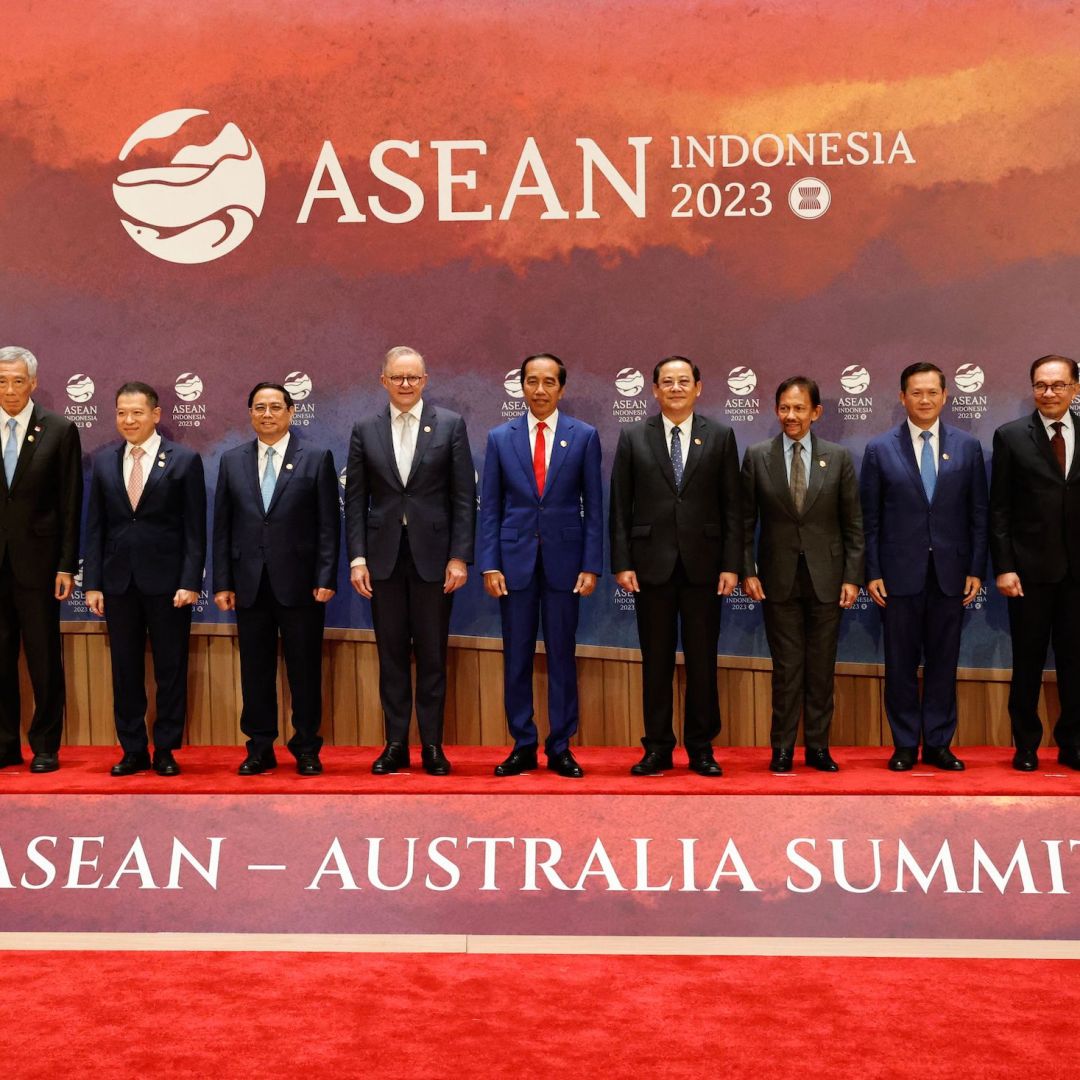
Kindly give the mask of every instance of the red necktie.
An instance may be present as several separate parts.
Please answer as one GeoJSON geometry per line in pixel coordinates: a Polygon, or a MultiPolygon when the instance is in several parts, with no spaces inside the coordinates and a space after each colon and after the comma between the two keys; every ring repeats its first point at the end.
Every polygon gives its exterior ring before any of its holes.
{"type": "Polygon", "coordinates": [[[533,467],[538,493],[542,496],[544,491],[546,476],[546,443],[544,433],[547,425],[543,422],[538,422],[536,430],[536,435],[533,458],[533,467]]]}
{"type": "Polygon", "coordinates": [[[1066,473],[1066,450],[1065,443],[1062,432],[1063,428],[1063,423],[1060,421],[1050,424],[1054,430],[1054,434],[1050,440],[1050,444],[1063,475],[1066,473]]]}

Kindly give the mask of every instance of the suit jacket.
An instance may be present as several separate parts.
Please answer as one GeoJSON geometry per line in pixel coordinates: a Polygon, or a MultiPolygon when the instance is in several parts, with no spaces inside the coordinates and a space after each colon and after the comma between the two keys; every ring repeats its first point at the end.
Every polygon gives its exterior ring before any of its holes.
{"type": "Polygon", "coordinates": [[[940,590],[950,597],[963,594],[966,576],[985,577],[987,557],[988,494],[984,459],[980,442],[969,434],[940,423],[938,475],[932,503],[927,500],[906,419],[896,428],[869,441],[863,459],[860,482],[866,544],[866,579],[883,579],[888,592],[900,595],[916,595],[924,589],[930,552],[940,590]]]}
{"type": "Polygon", "coordinates": [[[331,451],[309,445],[293,430],[268,510],[264,510],[259,480],[257,439],[224,453],[220,462],[214,508],[213,543],[213,592],[235,591],[238,605],[244,607],[254,604],[264,568],[277,601],[286,606],[314,603],[314,588],[336,589],[340,538],[340,519],[335,468],[331,451]]]}
{"type": "Polygon", "coordinates": [[[721,572],[739,573],[744,553],[739,457],[732,428],[695,413],[689,446],[686,451],[682,486],[677,490],[661,415],[623,428],[618,442],[611,480],[610,519],[612,572],[634,570],[641,584],[661,584],[669,580],[679,557],[689,581],[695,584],[715,583],[721,572]]]}
{"type": "Polygon", "coordinates": [[[202,587],[206,550],[206,499],[203,464],[197,452],[162,437],[156,460],[144,459],[145,484],[136,509],[132,511],[123,476],[123,459],[127,443],[123,442],[98,454],[94,462],[86,524],[84,554],[84,589],[123,593],[133,581],[140,592],[152,595],[171,594],[181,588],[198,592],[202,587]]]}
{"type": "Polygon", "coordinates": [[[420,577],[427,582],[442,581],[450,558],[472,563],[475,531],[475,471],[464,420],[458,413],[424,402],[408,480],[403,482],[398,472],[393,446],[389,405],[376,414],[359,421],[352,430],[346,476],[345,512],[349,561],[363,556],[375,581],[389,578],[398,559],[403,517],[407,519],[410,553],[420,577]]]}
{"type": "Polygon", "coordinates": [[[865,547],[858,484],[849,451],[838,445],[818,438],[812,432],[810,460],[806,462],[807,488],[801,515],[794,510],[786,468],[783,434],[747,449],[742,469],[745,547],[742,576],[760,576],[767,598],[779,601],[788,599],[794,587],[800,551],[804,556],[818,601],[837,603],[842,583],[862,584],[865,547]],[[754,557],[754,534],[760,519],[757,561],[754,557]]]}
{"type": "Polygon", "coordinates": [[[53,589],[57,572],[77,573],[83,481],[81,449],[78,428],[65,418],[35,405],[9,489],[4,471],[0,467],[0,561],[7,554],[16,580],[22,587],[53,589]]]}
{"type": "Polygon", "coordinates": [[[553,442],[542,497],[538,492],[530,449],[528,413],[490,431],[485,456],[480,515],[479,563],[482,571],[501,570],[511,591],[526,587],[540,558],[546,582],[556,590],[573,590],[580,572],[603,573],[603,497],[600,438],[595,428],[560,411],[555,432],[548,433],[553,442]]]}
{"type": "MultiPolygon", "coordinates": [[[[994,434],[990,495],[991,553],[995,574],[1018,572],[1022,582],[1053,583],[1069,578],[1080,581],[1080,445],[1075,449],[1068,477],[1062,476],[1038,411],[1028,417],[1003,425],[994,434]]],[[[1074,412],[1074,430],[1080,427],[1074,412]]]]}

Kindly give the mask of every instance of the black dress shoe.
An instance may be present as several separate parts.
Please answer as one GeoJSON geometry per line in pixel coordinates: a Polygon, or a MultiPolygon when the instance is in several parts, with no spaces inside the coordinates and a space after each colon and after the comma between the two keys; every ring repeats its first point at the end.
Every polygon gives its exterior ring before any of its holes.
{"type": "Polygon", "coordinates": [[[715,759],[712,748],[690,752],[688,756],[688,768],[700,775],[708,777],[719,777],[723,775],[722,769],[715,759]]]}
{"type": "Polygon", "coordinates": [[[445,755],[442,746],[438,744],[430,744],[422,746],[421,755],[423,768],[429,775],[438,776],[448,775],[451,771],[451,764],[445,755]]]}
{"type": "Polygon", "coordinates": [[[917,760],[918,753],[917,748],[897,747],[890,758],[888,764],[889,769],[896,772],[909,771],[913,768],[917,760]]]}
{"type": "Polygon", "coordinates": [[[776,773],[788,773],[792,771],[793,767],[793,750],[790,748],[772,748],[769,770],[776,773]]]}
{"type": "Polygon", "coordinates": [[[35,773],[47,773],[59,770],[59,764],[58,755],[54,753],[43,752],[34,754],[30,767],[30,772],[35,773]]]}
{"type": "Polygon", "coordinates": [[[584,777],[584,771],[574,757],[571,751],[567,749],[561,753],[548,756],[547,763],[548,770],[555,772],[559,775],[568,778],[580,778],[584,777]]]}
{"type": "Polygon", "coordinates": [[[965,765],[960,759],[956,757],[948,746],[938,747],[923,746],[922,759],[923,763],[945,771],[965,771],[965,765]]]}
{"type": "Polygon", "coordinates": [[[1074,770],[1080,770],[1080,750],[1074,747],[1059,747],[1058,758],[1058,763],[1074,770]]]}
{"type": "Polygon", "coordinates": [[[318,753],[312,752],[299,753],[296,760],[296,770],[299,775],[307,777],[321,775],[323,771],[323,767],[320,759],[318,753]]]}
{"type": "Polygon", "coordinates": [[[374,762],[371,769],[372,773],[376,775],[383,775],[395,773],[400,770],[409,769],[411,765],[408,745],[400,742],[389,742],[374,762]]]}
{"type": "Polygon", "coordinates": [[[640,761],[631,767],[630,771],[631,775],[644,776],[656,775],[673,768],[673,761],[671,752],[653,751],[646,751],[640,761]]]}
{"type": "Polygon", "coordinates": [[[1012,759],[1012,766],[1015,770],[1020,771],[1029,772],[1037,770],[1039,765],[1037,751],[1034,749],[1023,749],[1017,748],[1012,759]]]}
{"type": "Polygon", "coordinates": [[[530,747],[514,748],[505,760],[494,768],[494,776],[515,776],[527,771],[535,770],[538,766],[536,745],[530,747]]]}
{"type": "Polygon", "coordinates": [[[115,777],[129,776],[141,771],[149,770],[151,766],[150,754],[146,751],[138,752],[125,752],[120,760],[110,770],[111,775],[115,777]]]}
{"type": "Polygon", "coordinates": [[[839,765],[831,756],[828,747],[815,748],[807,747],[805,751],[805,761],[806,765],[819,771],[828,772],[839,772],[839,765]]]}
{"type": "Polygon", "coordinates": [[[238,775],[245,776],[259,775],[277,767],[276,756],[272,750],[262,754],[254,753],[249,751],[248,755],[238,768],[238,775]]]}
{"type": "Polygon", "coordinates": [[[160,776],[167,777],[180,775],[181,769],[175,759],[172,750],[155,748],[153,755],[152,767],[155,773],[160,776]]]}

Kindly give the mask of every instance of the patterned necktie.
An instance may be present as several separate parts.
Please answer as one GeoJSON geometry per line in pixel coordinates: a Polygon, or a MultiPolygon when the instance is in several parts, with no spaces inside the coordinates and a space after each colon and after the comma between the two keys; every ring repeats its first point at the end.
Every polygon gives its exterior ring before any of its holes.
{"type": "Polygon", "coordinates": [[[7,420],[8,437],[4,452],[4,467],[8,486],[11,487],[18,460],[17,429],[17,421],[14,417],[7,420]]]}
{"type": "Polygon", "coordinates": [[[274,464],[275,451],[273,447],[268,447],[266,453],[266,462],[261,485],[261,489],[264,511],[268,511],[273,495],[276,483],[277,475],[274,464]]]}
{"type": "Polygon", "coordinates": [[[796,512],[801,515],[803,509],[807,486],[805,470],[802,457],[803,446],[798,442],[794,442],[792,448],[792,457],[790,475],[790,493],[796,512]]]}
{"type": "Polygon", "coordinates": [[[936,486],[936,474],[934,452],[930,441],[933,434],[929,431],[923,431],[920,436],[923,441],[920,464],[920,469],[923,486],[928,500],[932,500],[936,486]]]}
{"type": "Polygon", "coordinates": [[[1050,442],[1051,447],[1063,475],[1066,473],[1066,452],[1065,441],[1063,435],[1063,422],[1057,421],[1050,425],[1055,430],[1050,442]]]}
{"type": "Polygon", "coordinates": [[[684,470],[684,466],[681,442],[681,434],[679,426],[673,426],[671,436],[671,460],[677,489],[681,488],[684,470]]]}
{"type": "Polygon", "coordinates": [[[398,470],[402,483],[407,484],[415,451],[415,436],[414,417],[409,413],[402,413],[399,418],[401,426],[398,460],[398,470]]]}
{"type": "Polygon", "coordinates": [[[141,447],[136,446],[131,449],[132,466],[127,485],[127,492],[131,506],[134,511],[137,507],[144,487],[144,479],[142,463],[142,459],[146,451],[141,447]]]}
{"type": "Polygon", "coordinates": [[[537,424],[533,458],[533,469],[539,496],[543,496],[546,480],[546,441],[544,433],[547,428],[546,423],[542,421],[537,424]]]}

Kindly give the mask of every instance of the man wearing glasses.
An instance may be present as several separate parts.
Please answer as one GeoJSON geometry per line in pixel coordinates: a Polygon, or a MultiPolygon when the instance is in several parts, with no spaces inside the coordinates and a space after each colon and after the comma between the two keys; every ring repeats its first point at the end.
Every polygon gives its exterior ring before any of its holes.
{"type": "Polygon", "coordinates": [[[397,346],[385,355],[380,380],[389,397],[388,407],[357,423],[352,430],[347,469],[345,512],[351,583],[360,596],[370,599],[380,667],[380,696],[386,727],[386,746],[371,768],[377,776],[410,768],[408,740],[414,698],[409,658],[416,652],[416,707],[423,767],[430,775],[446,775],[452,769],[442,747],[448,636],[453,594],[465,584],[473,553],[475,522],[475,473],[464,419],[455,412],[424,402],[422,395],[428,378],[423,357],[411,347],[397,346]]]}
{"type": "Polygon", "coordinates": [[[236,611],[243,703],[240,727],[248,739],[247,756],[237,770],[242,777],[261,774],[277,766],[273,745],[278,732],[277,642],[280,631],[292,702],[293,735],[287,743],[301,777],[321,774],[321,653],[326,605],[336,589],[340,531],[336,473],[331,451],[313,446],[290,432],[295,407],[288,391],[280,384],[261,382],[254,387],[247,398],[250,417],[257,439],[224,453],[220,461],[214,509],[213,542],[213,582],[215,603],[221,611],[236,611]]]}
{"type": "Polygon", "coordinates": [[[1029,370],[1036,410],[1029,416],[1007,424],[995,431],[990,495],[991,553],[998,590],[1007,597],[1013,654],[1013,671],[1008,705],[1015,747],[1013,767],[1020,771],[1037,770],[1042,728],[1037,709],[1048,645],[1053,643],[1061,711],[1054,728],[1059,764],[1080,771],[1080,676],[1075,665],[1080,643],[1080,466],[1077,453],[1077,421],[1069,406],[1078,390],[1078,362],[1055,354],[1036,359],[1029,370]]]}

